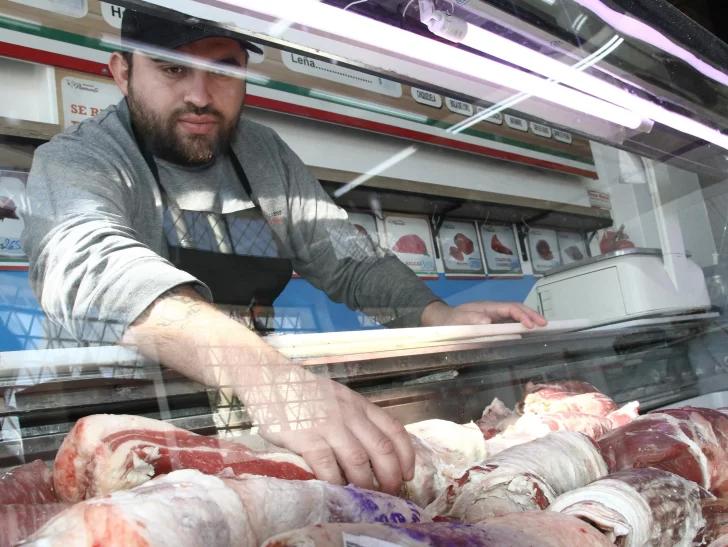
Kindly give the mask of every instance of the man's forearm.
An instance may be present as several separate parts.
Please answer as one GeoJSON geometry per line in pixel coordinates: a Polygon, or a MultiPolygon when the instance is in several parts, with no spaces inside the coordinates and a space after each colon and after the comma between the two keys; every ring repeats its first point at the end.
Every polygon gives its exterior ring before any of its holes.
{"type": "Polygon", "coordinates": [[[245,399],[252,389],[275,381],[278,374],[284,374],[292,367],[297,368],[256,334],[218,310],[208,302],[190,285],[183,285],[166,293],[156,300],[133,324],[122,337],[121,344],[130,347],[187,377],[211,387],[233,387],[237,395],[245,399]]]}

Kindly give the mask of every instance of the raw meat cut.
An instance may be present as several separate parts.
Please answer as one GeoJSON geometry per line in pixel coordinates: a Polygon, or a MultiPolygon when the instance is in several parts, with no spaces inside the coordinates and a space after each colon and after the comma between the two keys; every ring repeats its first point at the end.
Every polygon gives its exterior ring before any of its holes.
{"type": "Polygon", "coordinates": [[[703,517],[706,521],[705,529],[702,532],[693,542],[697,545],[705,545],[723,538],[728,545],[728,499],[723,498],[719,499],[707,499],[702,501],[701,505],[703,517]]]}
{"type": "Polygon", "coordinates": [[[634,401],[629,403],[607,415],[607,418],[614,428],[620,427],[629,423],[639,416],[639,402],[634,401]]]}
{"type": "Polygon", "coordinates": [[[366,229],[362,226],[358,224],[354,224],[354,226],[361,234],[368,235],[368,233],[366,229]]]}
{"type": "Polygon", "coordinates": [[[728,491],[728,456],[726,452],[728,427],[728,416],[711,409],[687,407],[656,412],[643,416],[626,425],[614,430],[598,442],[611,471],[651,466],[674,473],[699,484],[717,495],[725,495],[728,491]]]}
{"type": "Polygon", "coordinates": [[[450,247],[450,256],[452,256],[455,260],[460,261],[464,261],[464,256],[462,251],[456,247],[450,247]]]}
{"type": "Polygon", "coordinates": [[[468,523],[477,523],[487,518],[517,512],[544,509],[560,494],[586,485],[607,474],[607,467],[596,444],[584,434],[573,432],[557,431],[537,440],[509,448],[492,458],[470,468],[456,478],[426,511],[429,516],[441,516],[468,523]]]}
{"type": "Polygon", "coordinates": [[[235,474],[245,473],[303,480],[314,478],[303,458],[290,454],[253,451],[241,444],[194,434],[161,421],[137,416],[111,415],[93,415],[79,420],[65,439],[57,454],[53,474],[56,492],[61,501],[77,502],[87,498],[137,486],[158,475],[181,469],[197,469],[208,474],[217,474],[230,467],[235,474]]]}
{"type": "Polygon", "coordinates": [[[264,547],[347,547],[355,545],[389,547],[418,547],[422,546],[443,547],[534,547],[560,547],[577,545],[581,547],[608,547],[612,545],[604,536],[583,521],[563,515],[539,511],[537,512],[511,514],[487,520],[476,526],[444,522],[403,525],[334,524],[305,528],[271,538],[264,547]]]}
{"type": "Polygon", "coordinates": [[[430,420],[405,426],[410,434],[415,452],[415,474],[413,480],[404,483],[400,496],[415,503],[421,507],[425,507],[441,494],[451,478],[473,463],[481,461],[485,456],[485,442],[477,426],[473,424],[461,425],[442,420],[430,420]]]}
{"type": "Polygon", "coordinates": [[[654,414],[667,414],[682,420],[681,428],[685,434],[697,444],[705,456],[708,465],[709,477],[708,489],[718,495],[728,495],[728,416],[714,409],[688,407],[655,411],[654,414]],[[689,422],[689,426],[684,422],[689,422]]]}
{"type": "Polygon", "coordinates": [[[570,246],[563,251],[573,260],[576,261],[582,260],[584,258],[583,254],[580,249],[576,246],[570,246]]]}
{"type": "Polygon", "coordinates": [[[497,397],[485,410],[482,417],[477,423],[481,429],[486,440],[487,457],[491,457],[505,449],[542,437],[551,431],[561,430],[582,432],[596,440],[603,436],[616,426],[626,423],[637,417],[639,405],[636,401],[618,409],[613,401],[585,382],[566,382],[538,385],[528,382],[523,400],[517,406],[515,411],[510,411],[497,397]]]}
{"type": "Polygon", "coordinates": [[[491,249],[500,254],[509,255],[513,255],[513,251],[501,243],[496,235],[494,235],[491,240],[491,249]]]}
{"type": "Polygon", "coordinates": [[[669,415],[652,413],[642,416],[624,426],[617,428],[598,441],[599,446],[611,472],[636,468],[653,467],[677,474],[704,487],[708,486],[707,461],[697,444],[682,431],[681,420],[669,415]]]}
{"type": "Polygon", "coordinates": [[[542,239],[537,242],[536,246],[536,250],[539,256],[543,259],[548,261],[553,260],[554,256],[552,251],[551,251],[549,243],[545,240],[542,239]]]}
{"type": "Polygon", "coordinates": [[[111,547],[145,547],[162,546],[185,547],[252,547],[256,546],[246,511],[238,495],[219,478],[205,475],[195,470],[183,470],[161,477],[130,490],[115,493],[76,504],[50,521],[23,545],[39,547],[64,547],[80,545],[111,547]]]}
{"type": "Polygon", "coordinates": [[[465,255],[471,255],[474,251],[474,242],[469,238],[463,234],[459,233],[454,237],[454,242],[457,248],[465,255]]]}
{"type": "Polygon", "coordinates": [[[403,253],[419,255],[428,255],[427,251],[427,247],[424,241],[416,234],[412,234],[410,235],[402,236],[392,248],[393,251],[399,253],[403,253]]]}
{"type": "Polygon", "coordinates": [[[71,506],[70,504],[54,503],[45,503],[29,505],[0,505],[0,547],[10,547],[27,538],[33,534],[54,517],[71,506]]]}
{"type": "Polygon", "coordinates": [[[692,482],[670,473],[652,468],[645,468],[615,473],[582,488],[563,494],[552,503],[549,510],[576,516],[597,527],[614,543],[628,547],[648,545],[656,547],[686,547],[692,545],[695,538],[703,529],[706,523],[701,508],[701,499],[713,498],[711,494],[692,482]]]}
{"type": "Polygon", "coordinates": [[[382,493],[350,487],[338,486],[315,480],[307,481],[289,481],[267,477],[246,475],[232,478],[221,477],[226,485],[238,494],[246,510],[256,545],[272,536],[307,526],[326,523],[405,523],[430,522],[429,517],[422,515],[422,510],[411,502],[382,493]]]}
{"type": "Polygon", "coordinates": [[[514,424],[521,415],[507,408],[503,402],[499,398],[494,398],[491,404],[485,409],[481,418],[476,423],[481,430],[486,440],[493,438],[498,434],[506,430],[509,426],[514,424]]]}
{"type": "Polygon", "coordinates": [[[59,501],[54,492],[52,471],[41,460],[37,460],[32,463],[15,468],[0,477],[0,505],[21,504],[38,504],[55,503],[59,501]]]}
{"type": "Polygon", "coordinates": [[[585,382],[570,381],[568,382],[558,382],[550,384],[534,384],[529,382],[526,387],[526,392],[519,408],[520,413],[532,412],[538,414],[569,411],[605,416],[616,410],[617,406],[611,398],[601,393],[593,386],[585,382]]]}

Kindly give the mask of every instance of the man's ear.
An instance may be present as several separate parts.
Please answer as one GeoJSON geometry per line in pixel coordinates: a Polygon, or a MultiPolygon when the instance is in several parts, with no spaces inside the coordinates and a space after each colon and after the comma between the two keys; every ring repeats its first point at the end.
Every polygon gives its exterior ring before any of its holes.
{"type": "Polygon", "coordinates": [[[117,85],[125,97],[128,96],[128,92],[130,72],[130,67],[123,55],[118,52],[114,52],[111,57],[109,63],[109,68],[117,85]]]}

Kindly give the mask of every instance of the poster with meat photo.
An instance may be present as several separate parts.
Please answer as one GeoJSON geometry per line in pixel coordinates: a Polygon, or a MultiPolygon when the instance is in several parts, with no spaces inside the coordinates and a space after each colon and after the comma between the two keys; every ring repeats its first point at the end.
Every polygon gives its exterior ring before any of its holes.
{"type": "Polygon", "coordinates": [[[20,208],[26,206],[26,193],[27,173],[15,171],[5,171],[0,169],[0,270],[28,270],[27,256],[21,247],[20,238],[25,224],[19,214],[20,208]]]}
{"type": "Polygon", "coordinates": [[[511,278],[519,278],[523,276],[518,247],[512,226],[497,226],[485,224],[480,224],[480,233],[485,255],[488,275],[492,277],[511,278]]]}
{"type": "Polygon", "coordinates": [[[385,213],[384,220],[387,246],[399,259],[413,270],[418,276],[428,279],[438,279],[438,274],[436,267],[434,248],[429,219],[423,216],[398,215],[385,213]]]}
{"type": "Polygon", "coordinates": [[[531,229],[528,234],[529,248],[534,274],[538,275],[543,273],[562,264],[559,250],[557,233],[553,230],[543,229],[531,229]]]}
{"type": "Polygon", "coordinates": [[[361,212],[348,212],[349,221],[358,231],[358,232],[364,236],[368,236],[374,244],[379,245],[379,235],[375,216],[371,213],[361,212]]]}
{"type": "Polygon", "coordinates": [[[558,232],[558,239],[562,262],[565,265],[580,261],[587,258],[586,246],[582,234],[571,232],[558,232]]]}
{"type": "Polygon", "coordinates": [[[446,278],[478,278],[482,279],[486,278],[480,247],[478,240],[476,227],[474,222],[458,222],[449,220],[443,222],[438,237],[441,255],[444,264],[446,278]]]}

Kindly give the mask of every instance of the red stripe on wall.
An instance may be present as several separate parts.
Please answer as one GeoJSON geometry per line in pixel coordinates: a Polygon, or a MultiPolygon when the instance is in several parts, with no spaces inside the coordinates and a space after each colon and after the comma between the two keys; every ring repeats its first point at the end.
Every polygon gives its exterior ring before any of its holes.
{"type": "Polygon", "coordinates": [[[0,42],[0,56],[10,57],[41,64],[103,76],[110,77],[110,74],[107,65],[64,55],[3,42],[0,42]]]}
{"type": "Polygon", "coordinates": [[[514,162],[531,165],[590,178],[597,179],[598,175],[591,171],[566,166],[545,160],[541,160],[531,157],[437,136],[412,130],[321,110],[258,96],[248,95],[246,104],[263,109],[276,111],[362,129],[379,133],[383,133],[421,142],[452,148],[514,162]]]}

